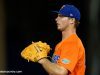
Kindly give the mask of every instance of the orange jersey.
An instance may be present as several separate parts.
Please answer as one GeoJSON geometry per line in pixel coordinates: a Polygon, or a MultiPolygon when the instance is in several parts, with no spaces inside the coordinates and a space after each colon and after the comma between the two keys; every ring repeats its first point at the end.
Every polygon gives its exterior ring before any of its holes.
{"type": "Polygon", "coordinates": [[[69,73],[68,75],[85,75],[85,50],[81,41],[77,35],[75,34],[73,34],[70,36],[66,39],[65,39],[59,43],[57,45],[55,49],[55,51],[52,58],[52,62],[64,67],[66,69],[70,72],[69,73]]]}

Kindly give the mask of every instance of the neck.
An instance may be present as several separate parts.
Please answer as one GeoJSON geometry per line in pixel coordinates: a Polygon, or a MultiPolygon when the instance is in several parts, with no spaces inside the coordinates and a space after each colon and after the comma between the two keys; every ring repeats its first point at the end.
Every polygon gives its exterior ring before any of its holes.
{"type": "Polygon", "coordinates": [[[68,29],[63,31],[62,34],[62,40],[69,37],[70,35],[75,34],[76,34],[76,29],[75,28],[73,29],[68,29]]]}

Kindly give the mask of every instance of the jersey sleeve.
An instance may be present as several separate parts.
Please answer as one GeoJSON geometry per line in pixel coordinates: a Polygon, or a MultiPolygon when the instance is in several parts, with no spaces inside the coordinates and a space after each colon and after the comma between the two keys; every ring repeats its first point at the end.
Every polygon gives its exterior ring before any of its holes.
{"type": "Polygon", "coordinates": [[[77,43],[75,42],[70,42],[70,43],[62,45],[61,50],[61,54],[59,59],[57,63],[57,64],[62,66],[68,70],[69,72],[73,72],[74,69],[77,63],[78,59],[78,54],[79,50],[77,46],[77,43]]]}

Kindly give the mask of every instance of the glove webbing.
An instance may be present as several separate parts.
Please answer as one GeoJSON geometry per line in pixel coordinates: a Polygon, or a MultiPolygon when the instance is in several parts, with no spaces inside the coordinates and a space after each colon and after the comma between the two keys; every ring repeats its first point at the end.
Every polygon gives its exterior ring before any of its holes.
{"type": "MultiPolygon", "coordinates": [[[[34,44],[34,46],[38,53],[39,52],[42,50],[40,48],[36,43],[36,47],[34,44]]],[[[44,58],[48,58],[53,59],[49,56],[45,57],[44,57],[38,60],[37,62],[42,59],[44,58]]]]}

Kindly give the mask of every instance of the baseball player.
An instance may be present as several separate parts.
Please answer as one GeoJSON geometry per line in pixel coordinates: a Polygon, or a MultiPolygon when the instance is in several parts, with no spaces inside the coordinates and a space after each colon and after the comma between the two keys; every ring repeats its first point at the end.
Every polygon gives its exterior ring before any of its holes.
{"type": "Polygon", "coordinates": [[[62,32],[62,38],[61,42],[60,42],[56,45],[54,53],[52,59],[52,61],[48,60],[47,58],[47,54],[50,50],[50,46],[45,43],[40,42],[42,41],[34,43],[26,48],[25,49],[21,54],[25,59],[31,60],[31,61],[40,63],[43,67],[48,73],[50,75],[85,75],[85,50],[83,45],[80,39],[77,35],[76,33],[76,29],[79,23],[80,19],[80,13],[78,9],[73,5],[70,5],[67,4],[63,5],[59,11],[53,11],[57,13],[58,13],[58,17],[55,19],[57,24],[57,29],[62,32]]]}
{"type": "Polygon", "coordinates": [[[58,13],[58,17],[55,19],[57,24],[57,29],[61,31],[62,33],[62,38],[61,42],[59,42],[55,48],[55,51],[52,58],[52,62],[45,58],[38,61],[38,63],[42,64],[43,68],[51,75],[85,75],[85,50],[82,43],[80,39],[77,35],[76,32],[76,28],[79,23],[80,17],[80,13],[78,9],[73,5],[71,5],[65,4],[67,5],[63,5],[59,11],[54,11],[58,13]]]}

